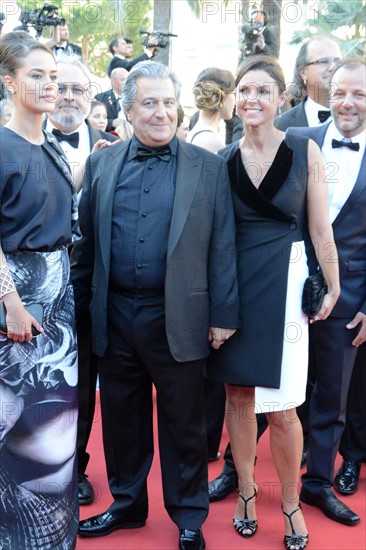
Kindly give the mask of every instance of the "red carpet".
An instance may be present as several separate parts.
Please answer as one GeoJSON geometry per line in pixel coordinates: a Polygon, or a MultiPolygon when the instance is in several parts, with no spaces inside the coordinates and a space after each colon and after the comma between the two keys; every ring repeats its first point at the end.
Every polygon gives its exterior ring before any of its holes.
{"type": "MultiPolygon", "coordinates": [[[[258,457],[256,469],[256,479],[260,489],[260,495],[257,499],[257,512],[259,524],[258,532],[253,539],[243,539],[233,530],[232,517],[235,508],[236,494],[231,495],[226,501],[211,504],[208,518],[203,527],[207,550],[283,550],[283,522],[280,504],[280,488],[270,454],[268,435],[268,430],[261,439],[258,448],[258,457]]],[[[158,455],[158,447],[156,442],[156,452],[149,478],[149,497],[150,509],[148,521],[144,528],[129,530],[119,530],[105,537],[91,539],[78,537],[77,550],[177,550],[178,531],[165,511],[162,500],[160,470],[158,455]]],[[[360,515],[361,523],[354,527],[343,526],[328,519],[317,509],[303,505],[310,537],[309,550],[366,550],[366,464],[362,466],[359,490],[355,495],[343,498],[344,502],[360,515]]],[[[81,507],[81,519],[105,511],[111,502],[106,476],[101,436],[100,410],[98,405],[89,448],[91,459],[87,472],[97,494],[96,500],[92,505],[81,507]]],[[[221,459],[209,465],[209,476],[211,481],[221,470],[223,463],[221,459]]],[[[223,436],[221,451],[224,451],[227,441],[226,431],[223,436]]],[[[338,456],[337,465],[341,462],[338,456]]]]}

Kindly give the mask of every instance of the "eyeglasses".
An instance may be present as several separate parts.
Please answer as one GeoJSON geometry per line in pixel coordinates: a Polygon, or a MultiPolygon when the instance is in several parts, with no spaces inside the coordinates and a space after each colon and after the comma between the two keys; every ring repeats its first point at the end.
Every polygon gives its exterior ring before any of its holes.
{"type": "Polygon", "coordinates": [[[74,95],[82,95],[84,92],[84,88],[79,85],[69,85],[61,84],[61,82],[58,86],[58,91],[59,95],[65,95],[68,91],[69,89],[73,94],[74,95]]]}
{"type": "Polygon", "coordinates": [[[313,61],[307,63],[306,66],[315,65],[327,66],[339,63],[342,60],[339,58],[330,57],[328,58],[321,58],[317,60],[313,61]]]}

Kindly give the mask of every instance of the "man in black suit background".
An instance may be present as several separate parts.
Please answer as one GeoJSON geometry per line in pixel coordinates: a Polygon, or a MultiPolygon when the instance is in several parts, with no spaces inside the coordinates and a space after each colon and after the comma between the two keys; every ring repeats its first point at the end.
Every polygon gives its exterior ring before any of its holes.
{"type": "MultiPolygon", "coordinates": [[[[50,114],[45,125],[47,130],[55,135],[65,153],[70,165],[77,191],[80,191],[86,160],[90,153],[107,146],[118,139],[114,136],[100,131],[90,125],[86,119],[90,111],[90,77],[86,68],[78,57],[66,55],[59,59],[57,64],[58,74],[58,96],[54,112],[50,114]]],[[[89,455],[86,450],[94,416],[97,369],[95,356],[91,353],[90,334],[90,321],[87,316],[77,324],[79,363],[78,395],[79,403],[78,432],[77,438],[79,483],[79,504],[90,504],[94,499],[94,491],[85,473],[89,459],[89,455]]]]}
{"type": "MultiPolygon", "coordinates": [[[[316,380],[310,399],[309,452],[307,462],[307,471],[302,477],[301,501],[317,507],[330,519],[346,525],[356,525],[360,520],[359,516],[338,499],[331,489],[333,484],[335,459],[345,425],[347,396],[358,347],[366,340],[366,159],[365,151],[366,131],[366,62],[361,59],[343,59],[334,72],[330,82],[332,91],[330,103],[334,122],[315,128],[305,128],[289,129],[288,132],[299,133],[311,137],[321,148],[325,164],[333,175],[328,178],[330,217],[333,227],[334,237],[338,252],[341,292],[338,302],[327,320],[313,324],[312,338],[314,342],[316,380]]],[[[329,250],[329,261],[335,261],[334,251],[329,250]]],[[[314,272],[317,266],[310,261],[310,271],[314,272]]]]}
{"type": "Polygon", "coordinates": [[[67,24],[63,25],[58,25],[53,27],[52,36],[51,40],[47,42],[47,46],[51,49],[56,59],[57,60],[64,55],[76,55],[82,59],[82,49],[75,44],[69,42],[70,33],[67,24]]]}
{"type": "Polygon", "coordinates": [[[148,512],[147,477],[153,457],[152,410],[152,382],[156,387],[159,424],[159,441],[165,509],[179,529],[179,549],[202,550],[205,546],[201,528],[208,512],[207,452],[204,405],[204,366],[210,347],[219,348],[239,327],[236,267],[235,231],[230,188],[225,161],[219,157],[176,138],[177,118],[180,85],[170,68],[155,62],[143,62],[132,69],[123,86],[123,102],[127,117],[134,129],[134,136],[129,140],[92,155],[87,162],[80,208],[80,223],[83,237],[75,243],[72,255],[72,270],[77,316],[90,309],[92,320],[93,348],[98,357],[104,445],[108,476],[113,502],[106,512],[80,522],[79,535],[89,537],[104,536],[115,530],[145,525],[148,512]]]}
{"type": "Polygon", "coordinates": [[[111,81],[111,89],[95,95],[95,99],[101,102],[106,106],[108,122],[106,131],[110,132],[118,127],[123,120],[126,120],[122,105],[122,88],[128,74],[127,70],[121,67],[112,70],[110,77],[111,81]]]}
{"type": "Polygon", "coordinates": [[[133,55],[133,43],[130,39],[119,37],[112,39],[109,45],[109,51],[113,56],[108,66],[107,72],[110,78],[113,69],[120,67],[130,71],[133,66],[138,63],[152,58],[156,48],[156,46],[152,44],[157,44],[157,39],[151,37],[149,41],[152,45],[144,48],[144,53],[132,60],[131,59],[133,55]]]}

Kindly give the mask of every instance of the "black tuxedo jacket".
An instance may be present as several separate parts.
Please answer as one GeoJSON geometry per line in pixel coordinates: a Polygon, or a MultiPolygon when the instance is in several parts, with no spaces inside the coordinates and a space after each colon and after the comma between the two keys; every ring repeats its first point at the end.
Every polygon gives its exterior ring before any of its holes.
{"type": "MultiPolygon", "coordinates": [[[[332,224],[336,246],[338,251],[341,294],[331,314],[332,317],[353,318],[357,312],[361,311],[366,314],[366,160],[364,152],[359,174],[354,187],[350,195],[332,224]]],[[[322,148],[329,123],[315,128],[290,128],[286,132],[305,135],[312,139],[322,148]]],[[[331,248],[329,254],[329,262],[333,256],[331,248]]]]}
{"type": "MultiPolygon", "coordinates": [[[[82,50],[79,46],[75,45],[77,44],[67,43],[66,47],[63,48],[63,53],[66,55],[76,55],[80,57],[82,60],[82,50]]],[[[57,46],[52,46],[51,51],[56,55],[58,48],[57,46]]]]}
{"type": "MultiPolygon", "coordinates": [[[[201,148],[178,141],[176,188],[167,249],[165,288],[166,331],[171,353],[178,362],[200,360],[209,354],[208,326],[231,328],[239,327],[239,314],[236,266],[235,226],[230,187],[225,160],[201,148]]],[[[103,356],[107,346],[107,306],[111,244],[112,209],[115,189],[129,149],[129,140],[97,152],[89,157],[87,161],[79,210],[80,224],[83,237],[74,246],[72,254],[72,277],[74,286],[77,316],[84,317],[89,305],[91,314],[93,350],[98,356],[103,356]]]]}
{"type": "Polygon", "coordinates": [[[120,110],[120,105],[112,89],[95,95],[95,100],[102,102],[106,106],[107,112],[108,122],[107,126],[106,131],[109,132],[115,129],[112,124],[114,119],[118,118],[118,114],[120,110]]]}
{"type": "Polygon", "coordinates": [[[280,130],[285,131],[289,128],[294,127],[307,127],[309,126],[305,111],[304,104],[305,99],[298,104],[284,113],[280,116],[276,118],[275,123],[276,128],[280,130]]]}
{"type": "Polygon", "coordinates": [[[131,61],[129,61],[125,59],[121,59],[120,57],[114,56],[113,57],[108,66],[107,72],[109,77],[110,77],[112,70],[120,67],[125,69],[128,71],[130,71],[134,65],[142,61],[148,60],[149,56],[145,53],[142,54],[131,61]]]}

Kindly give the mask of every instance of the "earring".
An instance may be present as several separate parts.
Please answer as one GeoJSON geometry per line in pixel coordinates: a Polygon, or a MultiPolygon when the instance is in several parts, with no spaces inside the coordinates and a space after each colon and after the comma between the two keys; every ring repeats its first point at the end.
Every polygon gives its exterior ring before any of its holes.
{"type": "Polygon", "coordinates": [[[12,95],[13,93],[14,95],[15,90],[14,86],[9,86],[7,89],[8,93],[12,95]]]}
{"type": "Polygon", "coordinates": [[[303,81],[304,85],[305,87],[307,83],[307,81],[306,77],[303,81]]]}

